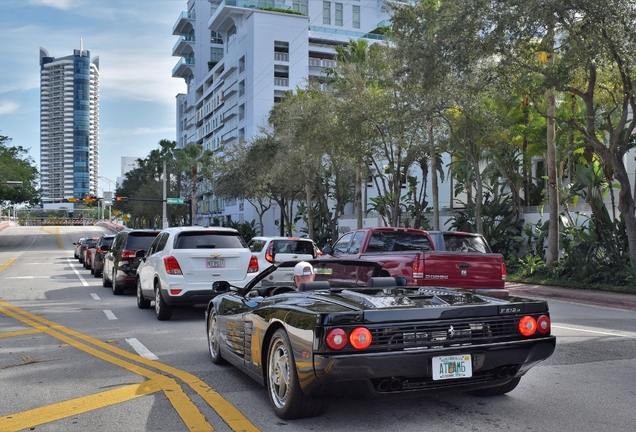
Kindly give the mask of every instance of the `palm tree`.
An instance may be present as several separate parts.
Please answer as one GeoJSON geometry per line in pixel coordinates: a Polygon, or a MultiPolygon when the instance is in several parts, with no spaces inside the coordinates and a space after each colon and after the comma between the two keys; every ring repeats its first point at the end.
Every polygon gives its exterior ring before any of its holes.
{"type": "Polygon", "coordinates": [[[197,194],[197,182],[200,172],[204,174],[209,172],[212,164],[213,154],[212,150],[204,150],[203,146],[198,144],[189,144],[175,152],[178,164],[183,171],[189,171],[191,174],[191,179],[192,183],[191,188],[191,225],[194,225],[196,212],[197,194]]]}

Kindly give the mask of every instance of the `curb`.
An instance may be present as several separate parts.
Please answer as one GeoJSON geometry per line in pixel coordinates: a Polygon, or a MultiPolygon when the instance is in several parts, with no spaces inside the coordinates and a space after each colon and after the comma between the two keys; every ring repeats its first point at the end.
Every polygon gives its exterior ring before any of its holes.
{"type": "Polygon", "coordinates": [[[636,295],[632,294],[590,290],[580,290],[568,288],[516,283],[506,283],[506,287],[512,295],[523,297],[550,299],[555,299],[590,305],[609,307],[622,309],[636,311],[636,295]]]}

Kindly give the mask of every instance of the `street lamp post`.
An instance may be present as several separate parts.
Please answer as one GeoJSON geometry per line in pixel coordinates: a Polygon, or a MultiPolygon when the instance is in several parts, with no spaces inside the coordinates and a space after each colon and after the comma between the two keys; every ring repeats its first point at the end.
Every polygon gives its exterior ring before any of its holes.
{"type": "MultiPolygon", "coordinates": [[[[111,183],[115,184],[116,186],[116,182],[108,178],[101,176],[97,177],[102,180],[104,180],[108,182],[108,189],[110,197],[111,197],[109,201],[109,220],[112,220],[112,213],[111,206],[112,194],[111,183]]],[[[104,208],[102,205],[102,219],[103,217],[104,208]]],[[[103,187],[102,189],[102,196],[103,194],[103,187]]]]}

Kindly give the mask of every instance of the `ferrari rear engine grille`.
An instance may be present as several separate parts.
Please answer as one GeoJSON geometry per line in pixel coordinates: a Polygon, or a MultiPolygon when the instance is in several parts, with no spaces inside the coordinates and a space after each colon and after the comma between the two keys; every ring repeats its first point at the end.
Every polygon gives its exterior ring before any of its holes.
{"type": "Polygon", "coordinates": [[[401,324],[394,326],[368,327],[372,334],[372,343],[370,348],[378,348],[396,350],[438,348],[469,345],[477,345],[520,338],[518,327],[519,319],[514,317],[496,317],[491,319],[453,321],[410,324],[401,324]]]}

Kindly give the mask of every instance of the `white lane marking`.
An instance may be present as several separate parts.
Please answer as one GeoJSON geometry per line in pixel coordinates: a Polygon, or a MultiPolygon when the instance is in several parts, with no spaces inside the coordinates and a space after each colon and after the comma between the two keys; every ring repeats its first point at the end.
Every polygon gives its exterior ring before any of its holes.
{"type": "Polygon", "coordinates": [[[73,271],[82,283],[83,286],[89,286],[89,285],[83,277],[75,267],[70,258],[67,258],[68,263],[71,267],[73,271]]]}
{"type": "Polygon", "coordinates": [[[117,320],[117,318],[111,310],[103,310],[103,311],[109,320],[117,320]]]}
{"type": "Polygon", "coordinates": [[[99,296],[95,293],[90,293],[91,297],[95,300],[101,300],[99,296]]]}
{"type": "Polygon", "coordinates": [[[141,356],[151,360],[158,360],[159,358],[150,351],[140,342],[135,338],[126,338],[126,342],[130,344],[133,349],[141,356]]]}
{"type": "Polygon", "coordinates": [[[620,337],[635,339],[636,339],[636,336],[633,336],[620,334],[609,332],[604,332],[591,330],[587,330],[585,329],[568,327],[556,325],[552,325],[551,327],[560,329],[578,331],[604,335],[620,337]]]}
{"type": "Polygon", "coordinates": [[[44,278],[51,279],[55,279],[54,277],[48,276],[20,276],[18,277],[6,277],[5,279],[36,279],[44,278]]]}

